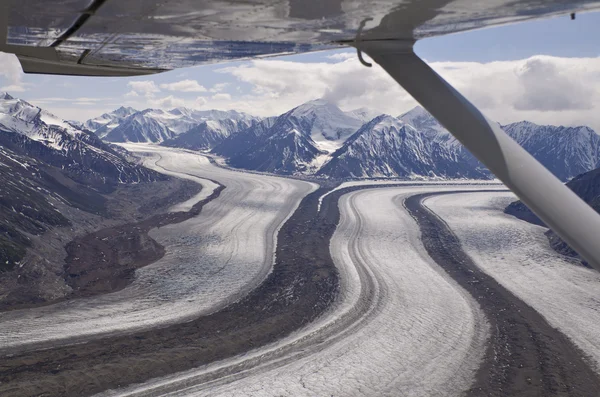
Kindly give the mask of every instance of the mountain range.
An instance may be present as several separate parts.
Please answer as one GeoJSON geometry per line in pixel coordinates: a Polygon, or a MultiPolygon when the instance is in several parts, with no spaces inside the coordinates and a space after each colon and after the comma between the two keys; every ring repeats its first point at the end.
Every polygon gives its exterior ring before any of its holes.
{"type": "Polygon", "coordinates": [[[63,120],[40,108],[6,94],[0,94],[0,231],[0,272],[12,269],[24,255],[25,249],[31,245],[32,237],[37,236],[54,227],[71,225],[70,221],[60,208],[70,208],[92,214],[100,214],[106,211],[106,194],[113,192],[119,185],[161,181],[166,177],[130,161],[126,152],[112,147],[92,133],[73,124],[63,120]]]}
{"type": "MultiPolygon", "coordinates": [[[[234,111],[204,111],[176,108],[168,111],[153,109],[139,110],[123,107],[82,124],[107,142],[149,142],[167,146],[206,151],[224,157],[231,167],[287,175],[308,175],[335,179],[388,177],[491,178],[490,172],[423,108],[417,107],[397,117],[381,114],[365,108],[344,112],[334,104],[320,99],[307,102],[279,116],[260,118],[234,111]]],[[[600,136],[588,127],[546,126],[523,121],[500,126],[514,139],[562,180],[565,181],[600,166],[600,136]]]]}
{"type": "Polygon", "coordinates": [[[211,148],[233,133],[249,127],[257,118],[240,112],[212,110],[204,111],[185,108],[175,108],[168,111],[160,109],[147,109],[139,111],[130,107],[120,107],[114,111],[84,122],[82,126],[104,140],[110,142],[132,142],[161,143],[167,146],[174,146],[197,150],[211,148]]]}

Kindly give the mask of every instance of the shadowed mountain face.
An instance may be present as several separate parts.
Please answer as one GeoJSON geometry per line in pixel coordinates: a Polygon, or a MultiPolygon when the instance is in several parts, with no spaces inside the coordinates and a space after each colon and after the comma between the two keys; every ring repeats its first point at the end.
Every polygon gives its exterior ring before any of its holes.
{"type": "Polygon", "coordinates": [[[164,176],[130,162],[122,151],[114,149],[86,130],[81,129],[31,104],[5,94],[0,96],[0,231],[0,270],[12,270],[24,256],[26,247],[31,246],[31,236],[41,235],[53,227],[70,225],[70,221],[59,211],[62,205],[96,215],[106,215],[106,198],[102,195],[112,192],[120,185],[165,180],[164,176]]]}
{"type": "Polygon", "coordinates": [[[470,166],[464,159],[464,150],[462,146],[436,139],[406,123],[394,117],[383,115],[374,119],[365,125],[337,151],[333,155],[331,160],[319,170],[318,174],[337,178],[358,177],[408,177],[420,175],[435,177],[466,178],[487,178],[488,174],[470,166]]]}

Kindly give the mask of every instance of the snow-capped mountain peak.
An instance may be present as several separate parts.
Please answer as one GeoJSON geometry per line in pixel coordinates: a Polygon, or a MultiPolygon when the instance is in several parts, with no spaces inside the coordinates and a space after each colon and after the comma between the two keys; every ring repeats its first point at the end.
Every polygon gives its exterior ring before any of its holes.
{"type": "Polygon", "coordinates": [[[365,123],[371,120],[381,114],[381,113],[375,110],[366,107],[363,107],[345,112],[348,116],[358,119],[365,123]]]}
{"type": "Polygon", "coordinates": [[[127,117],[139,111],[131,107],[128,107],[122,106],[111,113],[115,115],[122,117],[127,117]]]}
{"type": "Polygon", "coordinates": [[[304,127],[299,129],[306,131],[318,149],[323,151],[332,152],[342,146],[345,140],[360,128],[363,123],[361,119],[351,116],[344,112],[337,106],[323,99],[317,99],[305,103],[293,109],[287,113],[288,117],[293,118],[304,127]]]}
{"type": "Polygon", "coordinates": [[[59,118],[51,113],[29,103],[23,100],[17,99],[5,93],[0,99],[0,125],[6,129],[26,136],[31,139],[45,142],[56,148],[60,148],[65,140],[63,135],[67,134],[73,137],[79,137],[82,133],[82,131],[66,121],[59,118]],[[57,127],[61,129],[60,133],[48,127],[57,127]]]}

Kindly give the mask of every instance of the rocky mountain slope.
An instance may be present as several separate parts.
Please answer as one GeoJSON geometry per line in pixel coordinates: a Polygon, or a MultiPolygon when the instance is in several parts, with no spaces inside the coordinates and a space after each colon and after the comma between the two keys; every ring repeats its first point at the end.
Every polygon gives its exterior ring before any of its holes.
{"type": "Polygon", "coordinates": [[[594,169],[600,165],[600,136],[590,128],[585,126],[573,127],[538,125],[527,121],[523,121],[502,126],[506,132],[561,180],[566,181],[580,174],[594,169]]]}
{"type": "Polygon", "coordinates": [[[360,119],[347,114],[334,105],[322,100],[313,100],[293,109],[276,118],[253,124],[250,128],[241,131],[231,136],[212,151],[227,158],[230,165],[234,167],[285,174],[306,173],[314,173],[329,154],[341,146],[363,123],[360,119]]]}
{"type": "Polygon", "coordinates": [[[96,118],[88,120],[81,124],[81,126],[88,130],[93,132],[102,139],[113,129],[117,127],[128,117],[138,112],[136,109],[123,106],[110,113],[105,113],[96,118]]]}
{"type": "MultiPolygon", "coordinates": [[[[334,105],[322,100],[308,102],[278,117],[266,129],[265,124],[256,123],[247,129],[234,132],[220,144],[215,146],[213,152],[226,158],[232,167],[277,173],[314,175],[337,178],[411,177],[472,178],[491,178],[489,171],[473,156],[434,118],[420,106],[396,118],[382,114],[364,123],[371,112],[363,108],[350,112],[343,112],[334,105]]],[[[600,165],[600,136],[587,127],[567,127],[541,126],[528,122],[520,122],[503,126],[505,131],[561,179],[565,180],[600,165]]]]}
{"type": "Polygon", "coordinates": [[[65,255],[64,246],[77,235],[91,231],[98,227],[141,218],[150,214],[147,209],[161,202],[168,206],[170,202],[166,197],[194,195],[197,191],[196,185],[170,178],[129,161],[127,152],[120,148],[113,148],[85,129],[80,129],[42,109],[6,94],[0,94],[0,232],[0,310],[22,304],[33,304],[58,299],[72,292],[63,266],[65,255]]]}
{"type": "Polygon", "coordinates": [[[162,176],[145,168],[131,163],[121,154],[89,131],[79,129],[48,112],[19,99],[14,98],[4,93],[0,98],[0,146],[15,153],[33,158],[45,164],[60,168],[63,173],[75,181],[80,182],[99,190],[109,191],[120,183],[125,183],[151,181],[162,176]]]}
{"type": "Polygon", "coordinates": [[[419,175],[433,177],[468,178],[486,178],[488,174],[470,166],[467,162],[463,161],[464,151],[461,146],[434,139],[425,132],[415,128],[392,116],[382,115],[367,123],[346,142],[343,147],[334,153],[331,160],[320,169],[317,174],[337,178],[388,177],[409,177],[419,175]]]}
{"type": "MultiPolygon", "coordinates": [[[[83,124],[105,140],[116,142],[149,142],[195,150],[210,151],[225,158],[231,167],[283,174],[315,175],[325,178],[422,177],[457,178],[491,178],[489,171],[425,110],[419,106],[397,117],[380,115],[366,107],[346,112],[322,99],[307,102],[277,117],[261,119],[233,111],[202,111],[180,108],[168,111],[153,109],[138,111],[123,107],[83,124]]],[[[588,127],[541,126],[526,121],[501,126],[507,133],[563,181],[600,166],[600,137],[588,127]]]]}

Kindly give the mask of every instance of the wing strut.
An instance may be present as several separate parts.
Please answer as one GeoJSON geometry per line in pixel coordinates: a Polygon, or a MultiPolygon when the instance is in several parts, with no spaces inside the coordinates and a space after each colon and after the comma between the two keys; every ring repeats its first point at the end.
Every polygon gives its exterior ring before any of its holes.
{"type": "Polygon", "coordinates": [[[600,270],[600,215],[598,214],[505,133],[497,124],[487,119],[482,113],[413,52],[413,42],[391,41],[364,41],[357,43],[363,51],[382,67],[410,94],[520,198],[531,210],[597,270],[600,270]]]}

